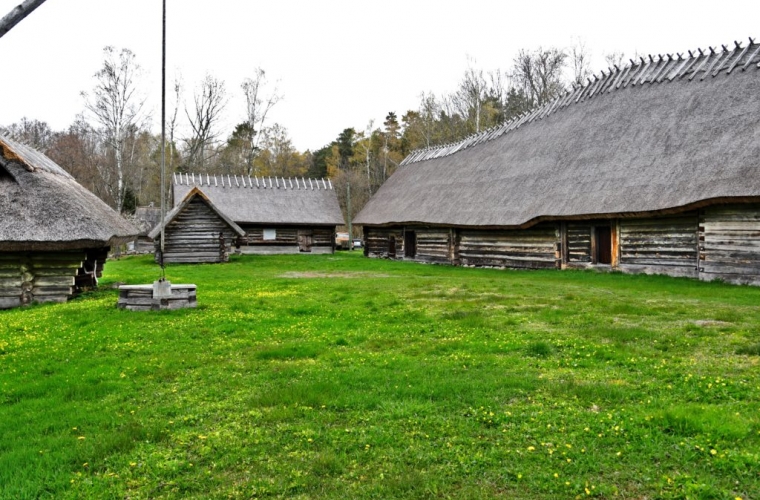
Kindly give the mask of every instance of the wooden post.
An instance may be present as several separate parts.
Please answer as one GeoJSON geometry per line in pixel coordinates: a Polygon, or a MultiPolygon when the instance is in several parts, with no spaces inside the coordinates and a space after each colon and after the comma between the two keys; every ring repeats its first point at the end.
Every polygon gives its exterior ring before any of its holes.
{"type": "Polygon", "coordinates": [[[619,265],[620,255],[620,248],[619,244],[620,238],[620,228],[619,219],[615,219],[611,221],[611,243],[612,247],[611,254],[611,265],[612,269],[617,269],[619,265]]]}
{"type": "Polygon", "coordinates": [[[21,21],[38,7],[43,4],[46,0],[25,0],[4,17],[0,21],[0,37],[4,36],[7,33],[17,24],[21,21]]]}

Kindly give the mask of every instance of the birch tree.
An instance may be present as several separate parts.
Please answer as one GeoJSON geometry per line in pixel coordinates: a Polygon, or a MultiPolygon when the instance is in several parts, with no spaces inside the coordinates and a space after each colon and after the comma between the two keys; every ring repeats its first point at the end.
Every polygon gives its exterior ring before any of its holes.
{"type": "Polygon", "coordinates": [[[247,165],[247,175],[255,174],[254,161],[261,149],[260,144],[262,140],[268,113],[282,98],[276,85],[271,93],[267,95],[265,89],[268,82],[265,71],[260,68],[255,68],[253,78],[246,78],[240,86],[244,92],[246,101],[246,118],[250,132],[247,165]]]}
{"type": "Polygon", "coordinates": [[[103,49],[104,57],[103,67],[94,75],[96,85],[90,94],[83,92],[86,107],[100,127],[99,132],[105,145],[113,151],[115,167],[115,183],[111,194],[117,211],[122,212],[125,192],[124,171],[124,149],[126,139],[131,129],[139,128],[144,117],[142,111],[145,100],[138,92],[137,81],[141,72],[134,53],[125,48],[118,51],[113,46],[108,46],[103,49]]]}

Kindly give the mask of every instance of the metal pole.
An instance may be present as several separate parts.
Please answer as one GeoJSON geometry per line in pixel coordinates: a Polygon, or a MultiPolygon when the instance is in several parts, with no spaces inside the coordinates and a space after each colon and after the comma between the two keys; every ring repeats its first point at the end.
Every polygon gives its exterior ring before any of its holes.
{"type": "Polygon", "coordinates": [[[351,204],[350,183],[351,182],[347,182],[347,213],[348,223],[349,245],[349,250],[353,250],[352,224],[351,204]]]}
{"type": "Polygon", "coordinates": [[[160,182],[161,204],[161,226],[160,243],[161,259],[162,279],[165,279],[165,268],[163,258],[165,247],[165,228],[166,206],[165,195],[166,159],[166,121],[165,117],[166,111],[166,98],[165,94],[166,86],[166,0],[163,0],[162,42],[162,58],[161,119],[161,178],[160,182]]]}

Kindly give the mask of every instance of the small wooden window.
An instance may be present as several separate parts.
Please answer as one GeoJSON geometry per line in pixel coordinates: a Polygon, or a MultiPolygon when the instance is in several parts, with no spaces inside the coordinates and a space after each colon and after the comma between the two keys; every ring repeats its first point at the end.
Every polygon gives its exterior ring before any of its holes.
{"type": "Polygon", "coordinates": [[[396,239],[394,235],[389,236],[388,254],[389,258],[395,258],[396,256],[396,239]]]}
{"type": "Polygon", "coordinates": [[[267,241],[271,241],[276,240],[277,236],[276,233],[276,229],[264,229],[263,232],[263,240],[267,241]]]}

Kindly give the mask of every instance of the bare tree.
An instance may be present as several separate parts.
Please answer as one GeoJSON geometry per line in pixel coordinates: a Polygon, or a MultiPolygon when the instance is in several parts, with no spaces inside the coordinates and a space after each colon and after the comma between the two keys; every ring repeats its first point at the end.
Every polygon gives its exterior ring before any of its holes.
{"type": "Polygon", "coordinates": [[[544,49],[540,47],[532,52],[525,50],[520,50],[513,62],[513,69],[509,76],[514,86],[523,93],[530,106],[539,106],[559,96],[565,89],[562,79],[562,72],[566,63],[566,54],[557,48],[544,49]]]}
{"type": "Polygon", "coordinates": [[[0,20],[0,38],[8,32],[17,24],[26,17],[38,7],[43,4],[46,0],[25,0],[0,20]]]}
{"type": "Polygon", "coordinates": [[[609,53],[605,53],[604,58],[609,67],[613,67],[621,68],[624,64],[623,62],[625,58],[625,54],[620,51],[616,51],[609,53]]]}
{"type": "Polygon", "coordinates": [[[588,78],[591,76],[590,61],[590,53],[585,43],[581,38],[577,38],[569,51],[573,73],[573,86],[583,86],[588,78]]]}
{"type": "Polygon", "coordinates": [[[9,136],[15,140],[23,143],[43,152],[47,152],[53,139],[54,134],[48,123],[37,120],[31,120],[25,117],[18,122],[14,123],[7,127],[0,127],[0,133],[9,136]]]}
{"type": "Polygon", "coordinates": [[[475,68],[476,61],[473,57],[468,57],[468,67],[458,89],[451,97],[451,102],[459,115],[466,120],[471,120],[474,126],[475,133],[480,133],[482,108],[487,96],[487,83],[482,70],[475,68]]]}
{"type": "Polygon", "coordinates": [[[219,134],[216,128],[227,102],[225,83],[210,75],[206,75],[199,90],[195,93],[193,102],[194,106],[192,110],[185,109],[192,131],[192,136],[186,140],[188,148],[188,163],[202,171],[207,159],[207,152],[211,149],[219,134]]]}
{"type": "Polygon", "coordinates": [[[94,117],[100,126],[100,132],[103,142],[113,151],[115,163],[116,175],[113,197],[117,211],[121,212],[123,206],[125,190],[124,173],[124,150],[126,137],[135,127],[139,128],[143,119],[142,110],[145,99],[137,93],[137,79],[140,73],[140,68],[133,53],[128,49],[121,49],[118,53],[114,47],[109,46],[104,48],[104,65],[94,76],[97,82],[90,96],[82,91],[86,108],[94,117]]]}
{"type": "Polygon", "coordinates": [[[241,86],[245,94],[248,130],[250,135],[249,140],[250,147],[248,152],[247,165],[247,172],[249,176],[253,173],[255,157],[260,150],[260,143],[262,139],[268,112],[283,98],[278,92],[277,84],[268,96],[264,96],[265,88],[268,83],[264,69],[259,68],[254,69],[254,77],[245,79],[241,86]]]}
{"type": "Polygon", "coordinates": [[[179,110],[182,93],[183,88],[181,75],[175,75],[173,86],[174,100],[174,108],[168,124],[169,128],[169,172],[174,172],[174,163],[175,133],[176,133],[178,113],[179,110]]]}
{"type": "Polygon", "coordinates": [[[433,92],[426,93],[422,92],[420,95],[420,99],[418,127],[418,131],[424,139],[426,147],[430,147],[433,142],[436,122],[437,118],[440,113],[440,106],[433,92]]]}
{"type": "Polygon", "coordinates": [[[374,119],[371,119],[368,123],[366,130],[359,134],[357,145],[362,148],[367,177],[367,184],[371,193],[371,170],[372,142],[374,119]]]}

